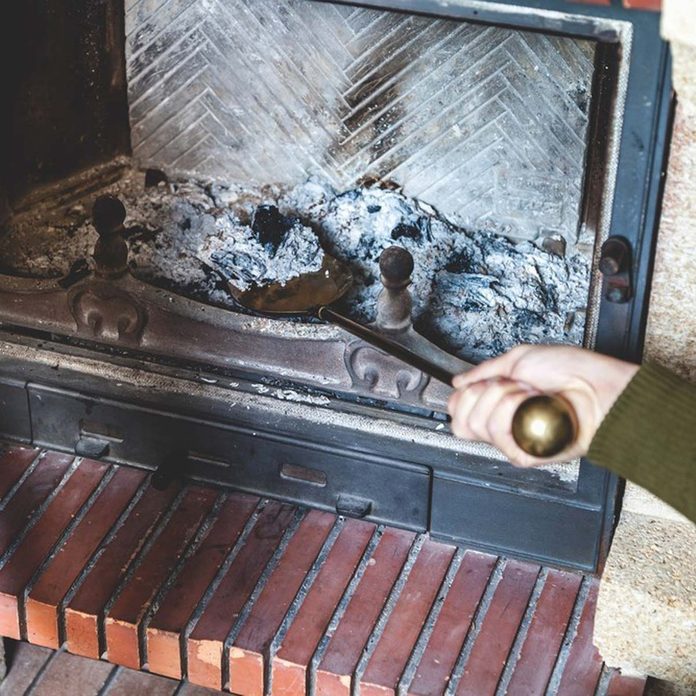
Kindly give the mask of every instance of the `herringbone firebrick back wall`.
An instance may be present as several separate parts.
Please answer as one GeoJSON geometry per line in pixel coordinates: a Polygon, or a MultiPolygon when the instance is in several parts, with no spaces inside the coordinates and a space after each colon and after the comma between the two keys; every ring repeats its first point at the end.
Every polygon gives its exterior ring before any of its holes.
{"type": "Polygon", "coordinates": [[[406,194],[423,199],[464,224],[530,239],[553,232],[562,233],[572,245],[577,239],[595,45],[590,42],[399,13],[298,0],[126,0],[127,63],[133,151],[139,163],[202,177],[214,177],[250,186],[300,183],[312,174],[323,178],[342,191],[366,176],[390,179],[403,186],[406,194]]]}

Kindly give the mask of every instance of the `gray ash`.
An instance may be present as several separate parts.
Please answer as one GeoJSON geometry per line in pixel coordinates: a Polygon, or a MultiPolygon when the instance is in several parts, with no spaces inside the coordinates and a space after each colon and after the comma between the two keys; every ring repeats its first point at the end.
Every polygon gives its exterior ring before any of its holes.
{"type": "Polygon", "coordinates": [[[222,215],[216,219],[216,234],[206,238],[198,251],[198,257],[205,263],[216,270],[239,290],[247,290],[253,285],[266,285],[273,282],[283,283],[304,273],[321,270],[324,253],[314,232],[297,218],[284,217],[275,206],[264,205],[258,207],[254,213],[251,225],[245,225],[231,215],[222,215]]]}
{"type": "MultiPolygon", "coordinates": [[[[342,303],[354,318],[366,322],[374,319],[376,297],[380,290],[378,260],[383,249],[396,243],[411,252],[415,262],[412,288],[415,322],[418,329],[462,358],[477,361],[499,353],[521,342],[551,342],[582,344],[590,280],[590,259],[570,249],[560,256],[529,242],[518,243],[488,232],[466,230],[450,223],[425,203],[405,197],[399,192],[370,186],[341,193],[314,179],[288,192],[272,189],[250,190],[218,184],[159,182],[145,189],[143,174],[129,177],[103,191],[120,196],[127,207],[131,270],[137,278],[204,302],[230,308],[237,308],[221,280],[221,274],[243,288],[249,283],[282,280],[321,267],[322,249],[348,263],[357,282],[342,303]]],[[[36,215],[18,222],[0,238],[0,257],[7,272],[38,277],[64,276],[79,258],[89,258],[97,236],[84,209],[73,209],[57,219],[36,215]]]]}
{"type": "Polygon", "coordinates": [[[311,221],[327,249],[350,265],[357,281],[344,302],[344,308],[360,321],[374,321],[376,299],[380,290],[378,262],[381,251],[395,243],[405,248],[414,256],[415,267],[411,289],[414,301],[414,320],[417,328],[439,344],[465,359],[477,361],[496,355],[520,343],[567,343],[581,345],[584,337],[584,314],[588,301],[590,274],[589,260],[578,252],[562,258],[530,242],[518,243],[489,232],[471,232],[451,224],[425,203],[406,197],[398,192],[377,188],[357,189],[337,195],[313,182],[289,193],[283,204],[311,221]]]}
{"type": "Polygon", "coordinates": [[[530,242],[514,245],[505,239],[488,234],[479,237],[473,254],[467,254],[434,275],[428,311],[421,314],[419,321],[421,330],[431,334],[439,344],[456,352],[466,345],[469,359],[476,361],[501,353],[520,343],[544,343],[563,342],[581,345],[584,333],[584,314],[582,310],[587,301],[588,269],[586,258],[577,255],[564,260],[541,250],[530,242]]]}

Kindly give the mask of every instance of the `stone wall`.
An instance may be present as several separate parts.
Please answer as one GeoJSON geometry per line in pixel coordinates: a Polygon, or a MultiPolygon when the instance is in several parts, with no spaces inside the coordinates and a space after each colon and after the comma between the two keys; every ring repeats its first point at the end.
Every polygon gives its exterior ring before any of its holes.
{"type": "MultiPolygon", "coordinates": [[[[696,694],[696,526],[644,490],[628,484],[622,516],[602,580],[595,623],[595,643],[608,664],[630,665],[629,671],[649,674],[674,684],[669,693],[696,694]]],[[[658,244],[646,341],[646,358],[664,364],[688,379],[696,381],[696,187],[696,39],[693,33],[694,19],[693,0],[665,0],[663,15],[663,35],[671,41],[674,60],[674,83],[679,99],[676,115],[658,244]]]]}
{"type": "Polygon", "coordinates": [[[696,48],[673,40],[672,47],[674,59],[674,84],[679,96],[666,185],[662,219],[660,227],[646,343],[646,356],[674,369],[684,376],[696,381],[696,271],[696,187],[693,182],[696,171],[696,48]]]}

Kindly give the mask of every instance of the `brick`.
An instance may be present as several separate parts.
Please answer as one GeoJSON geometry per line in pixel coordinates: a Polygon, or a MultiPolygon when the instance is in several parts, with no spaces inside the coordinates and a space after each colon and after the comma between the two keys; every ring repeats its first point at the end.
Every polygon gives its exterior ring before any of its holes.
{"type": "Polygon", "coordinates": [[[424,696],[445,691],[450,676],[470,628],[473,617],[487,584],[497,557],[473,552],[467,552],[455,576],[438,617],[408,693],[424,696]]]}
{"type": "Polygon", "coordinates": [[[583,696],[589,693],[593,694],[601,674],[603,661],[592,641],[598,589],[598,581],[593,581],[587,600],[583,608],[575,637],[573,639],[558,690],[558,696],[583,696]]]}
{"type": "Polygon", "coordinates": [[[436,598],[455,551],[455,547],[426,541],[419,553],[402,590],[361,680],[360,693],[366,696],[376,696],[388,694],[396,694],[398,682],[410,658],[429,612],[436,598]]]}
{"type": "Polygon", "coordinates": [[[508,693],[543,693],[551,676],[571,615],[582,577],[578,574],[565,573],[555,570],[550,570],[541,593],[508,688],[508,693]]]}
{"type": "Polygon", "coordinates": [[[64,486],[50,503],[39,520],[24,538],[0,572],[0,634],[12,638],[19,639],[20,635],[18,598],[23,594],[26,585],[48,555],[59,536],[69,524],[97,486],[107,469],[105,465],[90,461],[83,461],[72,474],[64,486]]]}
{"type": "Polygon", "coordinates": [[[40,675],[31,692],[31,696],[55,696],[79,694],[81,696],[97,696],[113,669],[108,663],[71,655],[65,652],[56,652],[50,662],[46,670],[40,675]]]}
{"type": "Polygon", "coordinates": [[[69,456],[50,453],[42,458],[34,470],[21,485],[0,513],[0,553],[5,553],[16,537],[33,517],[37,510],[55,489],[67,471],[74,458],[69,456]]]}
{"type": "Polygon", "coordinates": [[[387,598],[406,560],[412,543],[415,537],[413,533],[387,528],[384,532],[377,547],[336,631],[333,636],[321,661],[316,676],[317,691],[321,694],[350,694],[353,673],[359,661],[366,643],[372,631],[387,598]]]}
{"type": "Polygon", "coordinates": [[[625,8],[630,9],[654,11],[659,12],[662,8],[662,0],[623,0],[623,4],[625,8]]]}
{"type": "Polygon", "coordinates": [[[176,486],[170,486],[166,491],[159,491],[151,487],[147,489],[99,557],[91,570],[67,605],[65,613],[66,638],[68,650],[73,653],[97,659],[101,656],[98,634],[98,625],[101,614],[131,562],[135,558],[150,534],[178,492],[176,486]]]}
{"type": "Polygon", "coordinates": [[[184,685],[177,681],[146,673],[113,666],[103,661],[96,661],[25,643],[11,643],[12,662],[11,668],[6,679],[0,683],[0,696],[18,696],[22,694],[44,693],[53,696],[97,696],[104,693],[110,696],[175,696],[219,696],[220,692],[184,685]],[[29,687],[36,684],[36,690],[29,687]]]}
{"type": "Polygon", "coordinates": [[[106,695],[111,696],[138,696],[142,695],[153,696],[172,696],[176,693],[179,686],[179,682],[147,673],[134,671],[120,667],[109,685],[106,695]]]}
{"type": "Polygon", "coordinates": [[[621,674],[620,670],[615,670],[607,689],[606,696],[643,696],[646,686],[646,678],[642,677],[628,676],[621,674]]]}
{"type": "MultiPolygon", "coordinates": [[[[107,606],[110,619],[125,619],[127,638],[123,650],[134,665],[143,661],[139,642],[146,634],[148,657],[155,659],[157,640],[164,640],[158,668],[182,674],[181,651],[188,659],[191,677],[217,688],[229,667],[231,691],[252,695],[264,693],[265,659],[273,659],[271,692],[278,696],[305,694],[311,660],[321,645],[315,686],[318,694],[345,694],[356,688],[366,695],[394,694],[453,557],[454,548],[425,540],[388,615],[381,614],[413,546],[414,533],[388,528],[346,519],[288,626],[282,622],[337,519],[334,515],[310,510],[295,528],[296,506],[267,502],[242,542],[239,538],[257,507],[258,499],[236,493],[226,496],[210,528],[199,529],[218,496],[212,488],[188,487],[166,525],[161,523],[178,491],[175,486],[165,493],[142,487],[144,473],[115,466],[114,477],[104,481],[105,466],[85,460],[65,478],[72,458],[49,455],[28,472],[29,456],[21,452],[22,466],[9,464],[7,479],[0,478],[0,490],[13,491],[0,513],[0,532],[10,544],[9,528],[21,536],[0,571],[0,589],[11,590],[14,627],[25,592],[29,636],[35,640],[59,641],[60,609],[64,603],[67,644],[100,656],[99,629],[107,606]],[[352,578],[356,587],[328,637],[323,638],[352,578]],[[106,484],[79,522],[74,518],[99,484],[106,484]],[[369,548],[370,560],[360,578],[354,575],[369,548]],[[279,545],[291,525],[294,531],[280,553],[279,545]],[[352,684],[358,663],[361,667],[361,684],[352,684]],[[386,618],[378,634],[373,631],[380,614],[386,618]],[[196,618],[188,645],[181,640],[196,618]],[[36,622],[48,611],[50,628],[36,622]],[[62,549],[55,542],[65,535],[62,549]],[[212,597],[201,607],[209,589],[212,597]]],[[[543,693],[552,675],[554,692],[561,696],[593,694],[600,678],[611,696],[639,696],[646,682],[607,668],[592,643],[597,580],[586,578],[582,596],[590,595],[584,605],[576,604],[581,576],[549,569],[523,635],[520,631],[539,567],[509,560],[477,629],[477,634],[458,686],[459,693],[493,694],[504,674],[506,693],[543,693]]],[[[33,682],[32,693],[98,693],[108,679],[108,694],[152,693],[158,696],[206,696],[217,692],[74,657],[59,650],[53,658],[45,648],[20,646],[26,670],[16,660],[0,694],[23,693],[33,682]]],[[[421,695],[445,692],[455,663],[471,631],[473,618],[498,558],[466,551],[441,606],[408,693],[421,695]]]]}
{"type": "Polygon", "coordinates": [[[506,663],[507,659],[540,569],[539,566],[515,561],[507,561],[499,584],[496,589],[482,623],[480,632],[474,644],[462,676],[456,690],[457,696],[493,696],[506,663]]]}
{"type": "Polygon", "coordinates": [[[8,448],[0,454],[0,499],[4,498],[12,488],[21,478],[34,460],[39,455],[39,451],[35,449],[13,446],[8,448]]]}
{"type": "Polygon", "coordinates": [[[273,692],[275,696],[293,696],[304,693],[307,674],[311,659],[350,580],[375,530],[375,525],[357,520],[347,519],[344,525],[292,623],[277,653],[273,658],[272,673],[273,692]]]}
{"type": "Polygon", "coordinates": [[[188,678],[195,683],[210,688],[222,689],[222,663],[224,643],[241,610],[253,591],[265,567],[275,551],[294,515],[294,508],[271,500],[259,516],[249,537],[212,597],[190,636],[187,647],[188,657],[188,678]]]}
{"type": "Polygon", "coordinates": [[[190,618],[228,553],[234,545],[259,501],[256,497],[233,494],[227,499],[210,531],[194,555],[188,560],[179,577],[164,597],[158,610],[153,617],[146,630],[148,665],[149,671],[178,679],[182,678],[181,652],[180,638],[190,618]]]}
{"type": "Polygon", "coordinates": [[[101,541],[127,506],[132,497],[145,478],[145,474],[135,469],[119,468],[70,537],[59,550],[34,585],[26,600],[27,637],[32,643],[58,649],[61,642],[59,631],[59,606],[64,597],[101,541]]]}
{"type": "Polygon", "coordinates": [[[46,648],[31,645],[27,643],[15,643],[14,647],[11,664],[6,677],[0,683],[0,696],[18,696],[26,693],[38,673],[53,656],[53,651],[46,648]]]}
{"type": "Polygon", "coordinates": [[[180,556],[194,537],[200,525],[215,503],[218,494],[212,489],[197,487],[188,490],[170,520],[140,562],[133,578],[122,590],[106,616],[104,625],[107,657],[110,662],[135,669],[140,669],[142,658],[139,642],[139,634],[141,623],[160,588],[168,579],[180,556]]]}
{"type": "Polygon", "coordinates": [[[189,682],[184,682],[175,696],[219,696],[222,692],[193,684],[189,682]]]}
{"type": "Polygon", "coordinates": [[[264,656],[290,605],[323,545],[336,520],[336,515],[310,510],[293,536],[241,629],[230,652],[230,691],[248,696],[264,696],[264,656]]]}

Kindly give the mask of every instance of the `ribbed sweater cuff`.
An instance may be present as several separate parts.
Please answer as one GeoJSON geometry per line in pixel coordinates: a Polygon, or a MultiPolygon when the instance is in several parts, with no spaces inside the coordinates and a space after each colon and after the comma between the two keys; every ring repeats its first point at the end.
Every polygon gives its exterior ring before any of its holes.
{"type": "Polygon", "coordinates": [[[588,457],[591,461],[607,468],[651,491],[693,520],[696,519],[696,386],[684,381],[664,368],[653,364],[647,364],[641,367],[604,419],[591,444],[588,457]]]}

